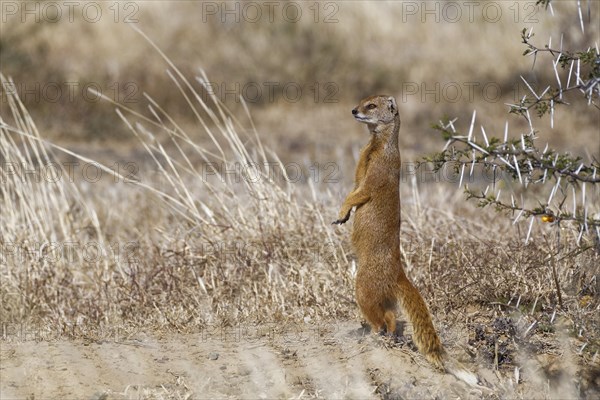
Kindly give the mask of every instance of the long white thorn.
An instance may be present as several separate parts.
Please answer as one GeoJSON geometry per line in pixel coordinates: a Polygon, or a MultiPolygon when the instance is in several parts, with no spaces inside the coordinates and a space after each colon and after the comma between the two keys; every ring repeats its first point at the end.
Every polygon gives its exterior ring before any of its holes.
{"type": "Polygon", "coordinates": [[[553,60],[553,67],[555,74],[556,79],[558,83],[560,93],[560,97],[562,100],[562,83],[560,78],[559,75],[557,67],[558,64],[562,55],[562,52],[557,58],[555,62],[553,60]]]}
{"type": "Polygon", "coordinates": [[[579,245],[584,232],[584,227],[582,226],[584,225],[580,226],[579,234],[578,235],[576,244],[579,245]]]}
{"type": "Polygon", "coordinates": [[[473,113],[471,123],[469,130],[468,137],[467,139],[470,143],[472,136],[475,122],[476,114],[476,110],[474,110],[473,113]]]}
{"type": "Polygon", "coordinates": [[[512,169],[514,169],[513,165],[505,159],[503,157],[499,156],[499,159],[503,162],[509,167],[512,169]]]}
{"type": "Polygon", "coordinates": [[[519,219],[524,212],[525,211],[521,209],[515,218],[513,222],[513,225],[517,223],[519,219]]]}
{"type": "Polygon", "coordinates": [[[513,159],[515,164],[515,168],[517,172],[519,180],[520,183],[523,184],[523,182],[520,170],[516,156],[513,155],[513,159]]]}
{"type": "Polygon", "coordinates": [[[462,185],[464,174],[465,168],[465,164],[462,164],[461,173],[458,188],[462,187],[462,185]]]}
{"type": "Polygon", "coordinates": [[[566,88],[569,89],[570,87],[570,82],[573,71],[573,69],[575,64],[576,63],[572,62],[571,63],[567,80],[566,88]]]}
{"type": "Polygon", "coordinates": [[[451,143],[452,143],[452,139],[451,139],[449,140],[448,140],[444,147],[442,151],[443,151],[447,150],[451,143]]]}
{"type": "Polygon", "coordinates": [[[489,155],[489,152],[479,146],[473,142],[469,142],[468,144],[475,149],[479,150],[481,152],[487,154],[485,155],[489,155]]]}
{"type": "Polygon", "coordinates": [[[545,183],[546,177],[547,179],[547,174],[548,170],[546,169],[544,169],[544,175],[543,173],[542,183],[545,183]]]}
{"type": "Polygon", "coordinates": [[[540,98],[537,94],[529,84],[525,78],[521,75],[520,77],[524,83],[525,83],[527,87],[535,97],[538,100],[540,100],[540,98]]]}
{"type": "Polygon", "coordinates": [[[560,186],[561,178],[560,176],[559,176],[556,183],[553,188],[549,197],[547,204],[549,205],[551,202],[556,192],[560,186]]]}
{"type": "Polygon", "coordinates": [[[456,128],[455,130],[454,123],[459,118],[454,118],[454,119],[449,121],[448,124],[448,126],[452,129],[453,133],[456,133],[456,128]]]}
{"type": "Polygon", "coordinates": [[[485,130],[483,126],[481,126],[482,135],[484,139],[486,146],[487,147],[489,147],[489,143],[485,130]]]}
{"type": "Polygon", "coordinates": [[[577,0],[578,13],[580,24],[580,26],[583,34],[585,31],[583,19],[581,5],[581,1],[579,0],[577,0]]]}
{"type": "Polygon", "coordinates": [[[562,54],[563,50],[563,41],[564,35],[565,34],[561,33],[560,40],[560,45],[559,50],[562,54]]]}
{"type": "Polygon", "coordinates": [[[530,129],[530,133],[533,134],[534,129],[533,128],[530,114],[528,108],[526,111],[527,116],[527,120],[529,124],[530,129]]]}
{"type": "Polygon", "coordinates": [[[530,217],[530,222],[526,238],[525,244],[528,244],[532,230],[533,223],[535,218],[534,217],[530,217]]]}

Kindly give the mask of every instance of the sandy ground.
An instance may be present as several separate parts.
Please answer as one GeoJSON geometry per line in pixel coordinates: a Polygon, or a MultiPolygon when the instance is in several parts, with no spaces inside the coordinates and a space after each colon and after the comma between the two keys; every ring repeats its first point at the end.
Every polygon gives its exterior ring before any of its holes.
{"type": "Polygon", "coordinates": [[[267,326],[255,327],[249,326],[224,329],[208,329],[198,334],[155,337],[139,334],[134,337],[105,341],[33,340],[0,342],[0,395],[2,399],[18,398],[37,399],[110,399],[169,398],[176,399],[251,398],[255,399],[286,398],[410,399],[415,398],[465,399],[474,398],[578,398],[575,385],[567,383],[558,388],[537,377],[539,365],[521,369],[517,385],[513,371],[496,371],[469,363],[467,354],[460,347],[449,349],[457,358],[461,358],[467,366],[478,374],[492,390],[488,392],[472,388],[450,375],[437,372],[409,345],[392,344],[390,339],[364,333],[355,320],[282,332],[267,326]]]}

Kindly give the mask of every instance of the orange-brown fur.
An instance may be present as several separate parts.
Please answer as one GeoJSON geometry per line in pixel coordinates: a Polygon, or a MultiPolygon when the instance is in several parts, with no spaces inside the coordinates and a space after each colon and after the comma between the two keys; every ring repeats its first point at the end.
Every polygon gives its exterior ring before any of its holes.
{"type": "Polygon", "coordinates": [[[349,219],[352,209],[356,207],[355,211],[352,240],[358,259],[358,269],[356,277],[356,298],[362,312],[374,331],[379,331],[385,327],[388,334],[394,334],[396,327],[396,307],[398,300],[413,327],[413,340],[419,349],[431,363],[440,369],[444,369],[443,359],[445,352],[433,325],[429,311],[419,292],[405,275],[402,265],[400,251],[400,207],[399,190],[401,161],[398,146],[400,119],[396,103],[392,96],[372,96],[362,100],[353,112],[356,119],[367,124],[371,137],[370,142],[362,149],[355,176],[355,188],[346,198],[341,208],[338,220],[333,223],[341,224],[349,219]]]}

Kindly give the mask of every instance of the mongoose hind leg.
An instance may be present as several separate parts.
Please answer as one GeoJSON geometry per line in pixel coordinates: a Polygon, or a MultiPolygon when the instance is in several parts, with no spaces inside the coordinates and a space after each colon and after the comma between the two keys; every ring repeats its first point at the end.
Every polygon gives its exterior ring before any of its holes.
{"type": "Polygon", "coordinates": [[[387,330],[387,334],[391,336],[396,334],[396,317],[395,312],[391,310],[387,310],[384,315],[384,319],[387,330]]]}
{"type": "Polygon", "coordinates": [[[373,296],[369,296],[369,290],[363,290],[361,285],[357,283],[357,288],[356,292],[358,305],[363,315],[371,327],[372,333],[378,333],[385,327],[385,312],[380,301],[373,296]]]}
{"type": "Polygon", "coordinates": [[[385,333],[391,336],[395,334],[396,328],[396,315],[395,310],[396,302],[396,298],[387,298],[387,296],[377,296],[374,291],[368,288],[368,286],[357,282],[357,302],[366,320],[371,326],[373,332],[377,333],[381,332],[385,327],[385,333]]]}
{"type": "Polygon", "coordinates": [[[386,326],[385,322],[385,318],[383,309],[376,305],[371,304],[367,305],[359,306],[365,318],[370,325],[373,333],[383,332],[384,327],[386,326]]]}

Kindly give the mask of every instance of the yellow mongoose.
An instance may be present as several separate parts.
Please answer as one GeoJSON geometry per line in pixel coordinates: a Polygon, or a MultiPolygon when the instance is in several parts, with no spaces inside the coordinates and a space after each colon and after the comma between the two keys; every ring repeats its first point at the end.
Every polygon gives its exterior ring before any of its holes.
{"type": "Polygon", "coordinates": [[[429,311],[419,292],[407,278],[402,267],[400,251],[400,204],[399,191],[401,160],[398,145],[400,118],[395,98],[390,96],[378,95],[365,98],[351,111],[357,121],[367,124],[371,137],[370,142],[362,149],[356,171],[354,189],[346,198],[339,213],[339,218],[333,224],[341,224],[347,222],[354,207],[355,211],[352,240],[358,259],[358,269],[356,277],[356,296],[359,307],[374,331],[378,332],[385,326],[388,334],[394,334],[396,327],[396,307],[398,300],[413,327],[413,339],[418,348],[434,366],[450,372],[470,384],[477,384],[477,378],[448,357],[435,330],[429,311]]]}

